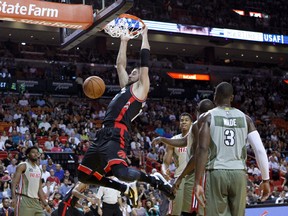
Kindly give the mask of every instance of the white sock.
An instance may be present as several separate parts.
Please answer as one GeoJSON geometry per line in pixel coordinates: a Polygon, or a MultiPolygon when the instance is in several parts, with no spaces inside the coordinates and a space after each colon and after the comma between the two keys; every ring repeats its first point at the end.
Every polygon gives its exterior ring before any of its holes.
{"type": "Polygon", "coordinates": [[[124,194],[128,195],[130,187],[127,183],[127,188],[124,193],[124,194]]]}

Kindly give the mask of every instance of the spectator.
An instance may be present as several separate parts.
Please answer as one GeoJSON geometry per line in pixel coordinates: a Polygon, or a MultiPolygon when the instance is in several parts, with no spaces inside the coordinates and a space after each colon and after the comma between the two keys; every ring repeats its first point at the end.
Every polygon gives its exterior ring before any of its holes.
{"type": "Polygon", "coordinates": [[[154,204],[151,199],[147,199],[145,203],[146,205],[146,211],[148,216],[160,216],[159,211],[159,209],[157,205],[154,205],[154,204]]]}
{"type": "Polygon", "coordinates": [[[6,143],[5,142],[8,138],[6,131],[4,130],[1,135],[0,138],[0,142],[6,143]]]}
{"type": "Polygon", "coordinates": [[[91,214],[92,212],[91,216],[99,216],[98,212],[98,208],[99,208],[97,204],[97,200],[96,197],[92,197],[90,208],[91,214]]]}
{"type": "Polygon", "coordinates": [[[74,129],[72,132],[71,130],[71,134],[68,140],[68,142],[73,143],[75,143],[77,146],[80,142],[80,141],[75,135],[74,129]],[[74,138],[74,142],[73,140],[74,138]]]}
{"type": "Polygon", "coordinates": [[[249,167],[247,172],[248,172],[249,175],[254,175],[261,176],[261,172],[257,167],[256,168],[254,163],[251,163],[249,167]]]}
{"type": "MultiPolygon", "coordinates": [[[[122,216],[122,214],[119,207],[120,207],[119,204],[121,197],[120,191],[114,189],[101,186],[99,188],[96,196],[98,201],[98,205],[99,207],[102,206],[101,208],[98,208],[98,214],[101,215],[109,215],[122,216]],[[103,200],[102,205],[101,204],[101,200],[103,200]]],[[[110,178],[114,178],[115,180],[115,176],[110,178]]]]}
{"type": "Polygon", "coordinates": [[[20,132],[19,126],[17,125],[16,121],[13,121],[11,126],[9,127],[8,132],[11,134],[13,131],[20,132]]]}
{"type": "Polygon", "coordinates": [[[43,118],[42,122],[39,123],[38,128],[41,129],[44,127],[45,131],[47,131],[51,128],[51,124],[45,120],[47,119],[45,118],[43,118]]]}
{"type": "Polygon", "coordinates": [[[53,158],[50,158],[49,154],[48,156],[48,162],[47,169],[49,172],[52,168],[55,172],[56,170],[56,163],[55,165],[52,159],[53,158]]]}
{"type": "Polygon", "coordinates": [[[23,121],[19,128],[19,131],[23,136],[26,132],[27,134],[27,130],[29,133],[29,127],[27,126],[25,121],[23,121]]]}
{"type": "Polygon", "coordinates": [[[40,165],[46,165],[47,167],[48,163],[48,160],[43,152],[40,156],[40,165]]]}
{"type": "Polygon", "coordinates": [[[44,144],[45,148],[45,150],[50,151],[51,151],[54,146],[54,143],[51,136],[48,136],[48,140],[46,140],[44,144]]]}
{"type": "Polygon", "coordinates": [[[36,101],[36,104],[40,107],[44,107],[46,104],[45,100],[41,97],[38,97],[36,101]]]}
{"type": "Polygon", "coordinates": [[[69,137],[74,136],[75,136],[75,132],[74,129],[73,129],[71,124],[68,124],[65,130],[65,135],[66,133],[69,137]]]}
{"type": "Polygon", "coordinates": [[[66,143],[65,143],[63,148],[63,152],[68,153],[72,153],[73,151],[68,142],[66,143]]]}
{"type": "Polygon", "coordinates": [[[14,144],[12,139],[12,135],[9,135],[8,139],[5,141],[4,146],[5,150],[8,151],[12,151],[16,149],[15,145],[14,144]]]}
{"type": "Polygon", "coordinates": [[[46,164],[42,164],[41,168],[42,170],[42,176],[41,177],[44,181],[45,182],[46,182],[48,177],[50,177],[50,172],[47,171],[47,165],[46,164]]]}
{"type": "Polygon", "coordinates": [[[2,160],[3,163],[6,168],[10,163],[11,163],[13,159],[13,155],[9,152],[8,153],[8,157],[2,160]]]}
{"type": "Polygon", "coordinates": [[[142,201],[140,200],[138,200],[138,204],[137,207],[133,208],[131,213],[132,215],[133,216],[146,216],[146,210],[142,205],[142,201]]]}
{"type": "Polygon", "coordinates": [[[61,166],[60,164],[56,164],[56,167],[55,176],[58,177],[59,180],[62,181],[64,177],[64,171],[61,166]]]}
{"type": "Polygon", "coordinates": [[[4,207],[0,208],[0,215],[3,216],[14,216],[14,209],[10,207],[10,201],[9,197],[4,197],[2,200],[2,206],[4,207]]]}
{"type": "Polygon", "coordinates": [[[64,179],[63,183],[60,187],[59,191],[62,196],[63,198],[67,192],[72,188],[70,184],[69,186],[69,182],[68,179],[64,179]]]}
{"type": "Polygon", "coordinates": [[[1,181],[3,182],[7,182],[11,181],[11,176],[10,178],[9,171],[7,170],[4,171],[4,176],[1,177],[1,181]]]}
{"type": "Polygon", "coordinates": [[[59,186],[60,185],[60,181],[58,177],[55,176],[55,172],[54,169],[50,169],[50,175],[47,179],[47,181],[49,181],[52,185],[55,181],[55,184],[59,186]]]}
{"type": "Polygon", "coordinates": [[[64,150],[58,145],[58,141],[56,140],[54,144],[54,146],[51,150],[51,152],[61,152],[64,150]]]}
{"type": "Polygon", "coordinates": [[[158,156],[156,152],[155,148],[151,148],[150,152],[147,154],[147,158],[149,158],[156,161],[158,160],[158,156]]]}
{"type": "Polygon", "coordinates": [[[11,162],[7,167],[7,170],[10,176],[16,172],[17,162],[17,161],[14,157],[11,162]]]}
{"type": "Polygon", "coordinates": [[[28,100],[24,97],[26,96],[23,96],[22,99],[19,100],[18,104],[23,107],[30,105],[29,104],[28,100]]]}
{"type": "Polygon", "coordinates": [[[130,216],[130,214],[132,211],[131,207],[129,207],[131,206],[127,204],[127,199],[126,197],[122,197],[122,201],[120,207],[120,208],[122,212],[122,216],[130,216]]]}
{"type": "Polygon", "coordinates": [[[157,126],[157,129],[156,127],[155,131],[158,135],[159,136],[163,136],[165,132],[163,127],[162,126],[160,122],[157,126]]]}
{"type": "Polygon", "coordinates": [[[103,107],[101,107],[101,110],[100,110],[98,115],[100,120],[103,120],[106,114],[106,109],[103,107]]]}

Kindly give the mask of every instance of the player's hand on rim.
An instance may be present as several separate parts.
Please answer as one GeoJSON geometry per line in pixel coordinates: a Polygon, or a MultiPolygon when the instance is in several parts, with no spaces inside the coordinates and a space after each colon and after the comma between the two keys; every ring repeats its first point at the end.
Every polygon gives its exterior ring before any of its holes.
{"type": "Polygon", "coordinates": [[[121,41],[125,41],[128,42],[131,38],[130,39],[129,34],[122,34],[120,37],[121,41]]]}
{"type": "Polygon", "coordinates": [[[202,186],[198,184],[196,184],[194,188],[195,195],[197,200],[201,206],[205,207],[206,200],[204,190],[202,186]]]}
{"type": "Polygon", "coordinates": [[[143,30],[141,34],[143,35],[148,33],[148,26],[146,24],[144,28],[143,29],[143,30]]]}

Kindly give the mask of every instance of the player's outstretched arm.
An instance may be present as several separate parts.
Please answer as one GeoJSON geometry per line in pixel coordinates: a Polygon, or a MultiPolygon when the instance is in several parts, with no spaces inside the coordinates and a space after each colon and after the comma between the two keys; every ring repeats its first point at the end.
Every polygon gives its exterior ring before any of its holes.
{"type": "MultiPolygon", "coordinates": [[[[151,145],[156,145],[160,143],[163,143],[170,146],[175,147],[183,147],[187,146],[187,134],[185,137],[177,139],[173,139],[162,137],[157,137],[153,139],[151,145]]],[[[189,134],[190,136],[190,133],[189,134]]]]}
{"type": "Polygon", "coordinates": [[[148,39],[148,27],[146,26],[143,31],[142,36],[142,43],[140,53],[140,75],[139,79],[138,86],[141,90],[142,93],[143,91],[143,95],[142,95],[144,98],[140,97],[142,99],[143,99],[146,97],[149,91],[150,86],[149,73],[148,75],[149,67],[150,49],[150,47],[148,39]]]}
{"type": "Polygon", "coordinates": [[[262,194],[261,201],[264,201],[269,197],[270,193],[269,172],[269,167],[268,158],[263,144],[260,136],[257,130],[256,129],[254,124],[250,117],[246,116],[246,119],[248,127],[248,142],[252,147],[254,151],[257,163],[262,175],[262,182],[260,185],[260,189],[262,190],[262,194]]]}
{"type": "Polygon", "coordinates": [[[120,86],[121,88],[125,87],[128,83],[128,74],[126,70],[127,62],[127,46],[129,39],[129,37],[125,36],[121,36],[121,41],[119,50],[116,63],[120,86]]]}

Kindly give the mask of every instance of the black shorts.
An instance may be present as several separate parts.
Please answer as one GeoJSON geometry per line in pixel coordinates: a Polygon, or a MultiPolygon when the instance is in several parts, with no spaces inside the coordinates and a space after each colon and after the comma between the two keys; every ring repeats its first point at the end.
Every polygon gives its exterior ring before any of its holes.
{"type": "Polygon", "coordinates": [[[89,148],[85,154],[81,164],[79,165],[78,170],[90,175],[94,174],[98,179],[102,176],[110,172],[111,170],[111,166],[117,164],[122,164],[128,166],[126,162],[126,145],[130,140],[128,132],[125,129],[124,133],[120,128],[115,128],[110,127],[106,128],[103,128],[97,131],[96,138],[91,144],[89,148]],[[99,178],[96,176],[99,175],[99,178]]]}

